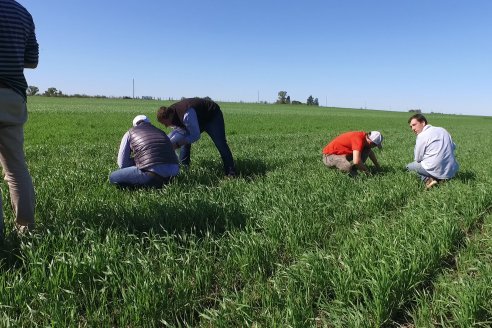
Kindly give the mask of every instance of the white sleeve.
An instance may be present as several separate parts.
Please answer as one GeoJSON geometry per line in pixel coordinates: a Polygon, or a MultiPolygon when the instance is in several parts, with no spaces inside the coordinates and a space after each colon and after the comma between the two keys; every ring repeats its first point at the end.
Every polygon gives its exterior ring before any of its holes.
{"type": "Polygon", "coordinates": [[[134,161],[131,157],[131,151],[129,139],[129,134],[130,133],[126,132],[123,137],[122,137],[118,154],[117,163],[120,168],[123,168],[135,165],[134,161]]]}
{"type": "Polygon", "coordinates": [[[169,138],[172,144],[177,144],[181,145],[183,144],[187,134],[188,134],[186,130],[182,128],[173,128],[173,129],[168,135],[169,138]]]}
{"type": "Polygon", "coordinates": [[[425,151],[425,146],[426,142],[427,141],[422,138],[419,138],[417,137],[416,143],[414,151],[414,161],[420,163],[423,159],[425,151]]]}
{"type": "Polygon", "coordinates": [[[183,119],[183,123],[185,126],[188,133],[187,134],[185,138],[186,142],[186,143],[190,144],[196,141],[200,138],[200,129],[197,117],[196,112],[193,108],[189,108],[184,115],[183,119]]]}

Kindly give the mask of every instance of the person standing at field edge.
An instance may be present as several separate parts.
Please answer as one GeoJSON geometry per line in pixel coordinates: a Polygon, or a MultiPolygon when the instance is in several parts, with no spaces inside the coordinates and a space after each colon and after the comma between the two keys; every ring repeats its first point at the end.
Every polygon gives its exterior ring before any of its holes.
{"type": "Polygon", "coordinates": [[[133,120],[133,127],[125,133],[121,141],[118,156],[117,162],[120,169],[110,173],[109,182],[120,187],[152,187],[159,188],[168,183],[171,178],[179,174],[179,164],[176,154],[168,137],[164,132],[151,124],[148,118],[144,115],[137,115],[133,120]]]}
{"type": "MultiPolygon", "coordinates": [[[[27,100],[26,92],[27,84],[24,74],[24,68],[37,68],[39,56],[39,47],[35,33],[35,26],[31,15],[25,8],[15,1],[11,0],[0,0],[0,147],[0,162],[4,172],[4,177],[8,185],[14,214],[16,218],[15,226],[19,234],[34,230],[35,220],[34,216],[35,210],[35,194],[31,176],[26,163],[24,151],[24,131],[23,127],[28,117],[26,104],[27,100]]],[[[3,211],[0,197],[0,237],[3,237],[3,211]]]]}
{"type": "Polygon", "coordinates": [[[202,132],[205,131],[211,138],[219,152],[223,163],[225,175],[231,177],[236,175],[234,160],[230,149],[226,140],[224,119],[223,114],[218,104],[211,100],[202,98],[189,98],[180,101],[168,107],[160,107],[157,113],[157,118],[159,122],[167,127],[173,127],[173,131],[169,135],[175,149],[181,148],[179,157],[182,165],[189,166],[191,154],[191,144],[195,142],[199,139],[202,132]]]}
{"type": "Polygon", "coordinates": [[[406,170],[415,172],[419,175],[421,180],[425,183],[426,189],[429,189],[441,182],[453,178],[459,169],[459,165],[455,157],[454,153],[456,146],[448,132],[443,128],[439,127],[435,127],[427,123],[427,119],[421,114],[414,114],[408,121],[410,127],[417,136],[414,151],[414,162],[407,164],[406,170]]]}
{"type": "Polygon", "coordinates": [[[366,175],[370,175],[370,172],[365,164],[368,156],[374,164],[377,170],[380,170],[380,166],[377,160],[376,156],[372,150],[375,147],[382,148],[383,135],[377,131],[368,132],[358,131],[353,131],[344,133],[338,136],[325,146],[322,152],[323,154],[323,163],[329,167],[335,167],[344,172],[348,172],[350,176],[354,177],[358,174],[357,170],[363,171],[366,175]]]}

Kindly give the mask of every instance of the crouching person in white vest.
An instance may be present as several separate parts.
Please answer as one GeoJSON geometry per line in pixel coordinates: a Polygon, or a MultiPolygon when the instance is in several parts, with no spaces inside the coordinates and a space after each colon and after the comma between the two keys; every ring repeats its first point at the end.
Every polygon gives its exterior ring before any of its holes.
{"type": "Polygon", "coordinates": [[[148,118],[144,115],[137,115],[133,121],[133,127],[124,134],[120,145],[117,162],[120,169],[110,173],[109,182],[120,187],[127,187],[131,188],[148,187],[160,188],[171,180],[171,178],[177,176],[179,172],[179,165],[178,159],[168,136],[161,130],[151,124],[148,118]]]}

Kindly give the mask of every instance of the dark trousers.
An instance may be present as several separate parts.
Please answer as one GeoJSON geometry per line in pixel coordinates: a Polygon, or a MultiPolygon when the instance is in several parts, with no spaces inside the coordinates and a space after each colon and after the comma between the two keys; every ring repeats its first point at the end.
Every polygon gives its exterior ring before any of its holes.
{"type": "MultiPolygon", "coordinates": [[[[214,116],[204,126],[200,126],[201,132],[205,131],[210,137],[215,145],[221,156],[224,168],[225,174],[234,173],[235,167],[234,160],[230,149],[227,143],[225,132],[225,126],[222,111],[218,110],[214,116]]],[[[183,165],[189,165],[191,157],[191,144],[188,144],[181,147],[179,159],[183,165]]]]}

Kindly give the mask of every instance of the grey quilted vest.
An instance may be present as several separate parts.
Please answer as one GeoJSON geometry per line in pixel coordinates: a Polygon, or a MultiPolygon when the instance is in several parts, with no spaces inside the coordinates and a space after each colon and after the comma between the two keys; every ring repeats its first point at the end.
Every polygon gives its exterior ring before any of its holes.
{"type": "Polygon", "coordinates": [[[130,140],[130,146],[133,151],[136,165],[139,169],[144,169],[159,164],[178,164],[178,160],[169,138],[163,131],[148,123],[143,122],[129,130],[130,140]]]}

